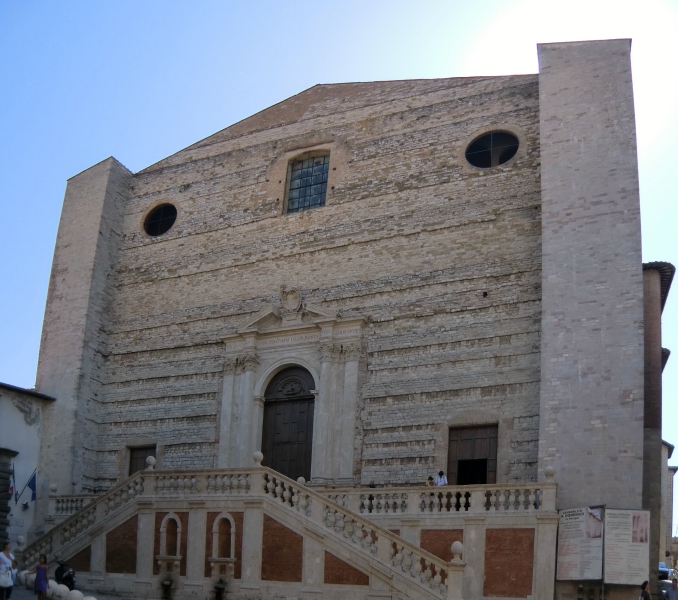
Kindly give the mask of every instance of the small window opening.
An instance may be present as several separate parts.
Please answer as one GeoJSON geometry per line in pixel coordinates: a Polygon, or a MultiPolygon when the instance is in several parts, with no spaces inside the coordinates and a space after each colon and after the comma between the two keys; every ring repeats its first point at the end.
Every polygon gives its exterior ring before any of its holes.
{"type": "Polygon", "coordinates": [[[488,296],[488,292],[486,291],[483,292],[483,297],[487,297],[488,296]]]}
{"type": "Polygon", "coordinates": [[[298,159],[291,162],[288,179],[287,200],[287,212],[291,213],[304,211],[313,208],[325,206],[330,156],[326,154],[324,155],[298,159]]]}
{"type": "Polygon", "coordinates": [[[167,232],[174,225],[177,215],[177,210],[175,206],[171,204],[162,204],[153,209],[146,218],[144,224],[144,229],[149,236],[157,237],[167,232]]]}
{"type": "Polygon", "coordinates": [[[466,151],[466,158],[471,165],[481,168],[488,168],[497,166],[505,163],[511,159],[517,152],[519,145],[517,137],[510,133],[497,131],[485,134],[473,141],[468,147],[466,151]]]}
{"type": "Polygon", "coordinates": [[[138,447],[130,448],[129,469],[128,475],[132,475],[137,472],[145,470],[147,466],[146,463],[146,457],[151,456],[156,457],[156,446],[146,446],[142,447],[138,447]]]}

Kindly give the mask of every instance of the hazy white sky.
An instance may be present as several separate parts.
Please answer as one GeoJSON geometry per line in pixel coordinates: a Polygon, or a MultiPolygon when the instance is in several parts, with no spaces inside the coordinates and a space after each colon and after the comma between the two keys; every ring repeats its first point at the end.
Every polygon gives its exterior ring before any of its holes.
{"type": "MultiPolygon", "coordinates": [[[[30,388],[34,383],[42,319],[61,204],[67,178],[111,155],[135,172],[228,125],[315,84],[354,81],[532,73],[538,71],[536,43],[545,42],[631,37],[640,171],[644,261],[665,260],[678,264],[678,169],[671,157],[678,137],[678,1],[572,0],[566,3],[544,0],[354,1],[307,3],[159,0],[103,2],[33,0],[29,2],[0,2],[0,166],[0,203],[4,220],[0,242],[0,381],[30,388]]],[[[664,311],[664,346],[675,351],[664,372],[664,439],[678,445],[678,280],[664,311]]]]}

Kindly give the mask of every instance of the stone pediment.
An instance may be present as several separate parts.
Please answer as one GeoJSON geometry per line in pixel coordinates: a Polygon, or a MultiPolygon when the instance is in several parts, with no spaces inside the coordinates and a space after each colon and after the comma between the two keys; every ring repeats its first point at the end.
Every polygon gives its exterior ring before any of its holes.
{"type": "Polygon", "coordinates": [[[339,319],[336,314],[312,305],[304,305],[295,310],[289,310],[271,305],[242,322],[236,327],[237,334],[272,332],[289,328],[312,327],[318,323],[339,319]]]}

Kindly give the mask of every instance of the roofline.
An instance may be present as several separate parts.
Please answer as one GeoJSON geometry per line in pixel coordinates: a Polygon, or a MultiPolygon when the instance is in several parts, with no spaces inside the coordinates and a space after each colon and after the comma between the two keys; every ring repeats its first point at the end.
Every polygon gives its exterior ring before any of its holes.
{"type": "Polygon", "coordinates": [[[3,389],[10,391],[22,393],[42,400],[52,401],[56,401],[56,398],[30,389],[23,388],[0,382],[0,390],[3,389]]]}
{"type": "Polygon", "coordinates": [[[663,311],[671,286],[676,269],[674,265],[668,262],[656,261],[655,262],[643,263],[643,271],[648,270],[655,270],[659,272],[661,285],[661,311],[663,311]]]}
{"type": "Polygon", "coordinates": [[[671,444],[665,440],[662,440],[662,444],[668,447],[668,453],[669,451],[668,458],[670,458],[672,456],[675,446],[671,444]]]}

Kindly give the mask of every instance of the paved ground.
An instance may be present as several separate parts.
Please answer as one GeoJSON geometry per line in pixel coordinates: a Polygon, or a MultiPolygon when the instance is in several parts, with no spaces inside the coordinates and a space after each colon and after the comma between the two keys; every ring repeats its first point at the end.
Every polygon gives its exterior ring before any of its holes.
{"type": "MultiPolygon", "coordinates": [[[[36,596],[34,592],[28,590],[23,586],[16,585],[13,589],[12,593],[11,600],[35,600],[36,596]]],[[[90,594],[84,590],[81,590],[85,596],[90,595],[94,596],[98,600],[119,600],[119,597],[107,596],[102,595],[94,593],[90,594]]]]}

